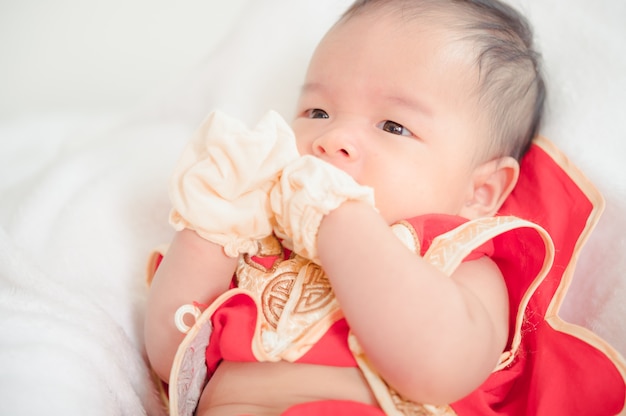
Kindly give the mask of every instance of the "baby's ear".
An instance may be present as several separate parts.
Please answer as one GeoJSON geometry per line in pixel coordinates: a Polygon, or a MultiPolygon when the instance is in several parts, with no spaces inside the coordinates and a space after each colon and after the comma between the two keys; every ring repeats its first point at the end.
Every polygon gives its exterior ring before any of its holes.
{"type": "Polygon", "coordinates": [[[484,163],[478,166],[474,171],[465,204],[461,211],[460,215],[466,218],[472,219],[482,217],[495,215],[515,186],[519,175],[519,164],[513,157],[502,157],[484,163]]]}

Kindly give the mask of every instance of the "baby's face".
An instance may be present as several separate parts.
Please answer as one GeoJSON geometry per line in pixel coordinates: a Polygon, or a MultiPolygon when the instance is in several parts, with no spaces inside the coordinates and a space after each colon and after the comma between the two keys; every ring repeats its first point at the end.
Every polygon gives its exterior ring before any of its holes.
{"type": "Polygon", "coordinates": [[[485,130],[480,120],[474,88],[477,82],[476,70],[470,65],[462,47],[450,43],[445,28],[434,24],[419,25],[385,14],[378,16],[367,14],[356,17],[333,28],[320,44],[310,63],[293,124],[300,153],[314,155],[349,173],[358,183],[374,187],[377,207],[389,223],[425,213],[460,214],[471,189],[472,173],[478,161],[479,147],[486,146],[485,130]]]}

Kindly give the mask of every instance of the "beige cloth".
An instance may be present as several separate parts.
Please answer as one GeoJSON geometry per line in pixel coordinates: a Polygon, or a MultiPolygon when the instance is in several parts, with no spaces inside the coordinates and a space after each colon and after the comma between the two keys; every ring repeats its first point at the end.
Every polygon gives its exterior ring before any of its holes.
{"type": "Polygon", "coordinates": [[[281,176],[280,182],[273,187],[270,194],[271,206],[276,218],[275,232],[278,237],[284,239],[284,244],[300,255],[320,264],[317,252],[317,234],[323,216],[340,206],[344,202],[351,200],[365,201],[374,206],[374,192],[372,188],[359,185],[350,175],[328,163],[313,156],[305,155],[293,161],[285,167],[281,176]]]}
{"type": "Polygon", "coordinates": [[[173,174],[169,190],[173,208],[170,215],[170,222],[177,231],[186,228],[194,230],[203,238],[223,246],[226,254],[234,258],[242,253],[255,254],[258,249],[257,241],[271,234],[273,227],[271,222],[273,217],[268,198],[269,191],[278,180],[280,172],[288,162],[298,157],[294,134],[288,124],[275,112],[268,112],[253,129],[247,128],[243,123],[220,112],[214,112],[208,116],[194,135],[181,156],[173,174]]]}

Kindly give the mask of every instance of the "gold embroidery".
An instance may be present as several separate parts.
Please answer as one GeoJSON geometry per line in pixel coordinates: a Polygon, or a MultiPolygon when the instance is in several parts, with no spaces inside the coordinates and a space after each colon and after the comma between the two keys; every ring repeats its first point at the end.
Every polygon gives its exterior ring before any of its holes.
{"type": "Polygon", "coordinates": [[[238,287],[247,291],[260,305],[261,312],[253,341],[253,350],[259,361],[296,360],[306,353],[311,346],[321,338],[334,322],[341,318],[341,313],[328,279],[320,266],[303,257],[295,255],[287,259],[282,259],[282,249],[277,249],[277,241],[274,237],[261,240],[259,254],[273,256],[280,254],[269,269],[250,257],[245,256],[240,260],[237,270],[238,287]]]}
{"type": "Polygon", "coordinates": [[[290,272],[286,272],[279,275],[268,284],[262,294],[262,304],[264,317],[271,327],[275,329],[277,326],[283,310],[293,288],[297,274],[290,272]]]}
{"type": "Polygon", "coordinates": [[[450,275],[470,252],[499,234],[508,231],[511,224],[518,220],[510,217],[488,217],[468,222],[450,231],[435,238],[428,250],[423,257],[429,262],[442,270],[445,274],[450,275]]]}
{"type": "MultiPolygon", "coordinates": [[[[261,298],[264,316],[271,327],[276,328],[287,303],[291,296],[299,274],[292,270],[302,263],[303,257],[298,260],[285,260],[275,269],[280,270],[289,269],[281,273],[274,271],[275,277],[265,285],[261,298]]],[[[302,291],[292,312],[294,314],[306,314],[313,313],[327,306],[334,298],[330,284],[323,270],[314,262],[302,267],[307,267],[307,272],[302,275],[302,291]]]]}
{"type": "Polygon", "coordinates": [[[294,313],[312,313],[325,307],[334,300],[334,295],[329,281],[326,275],[323,271],[320,266],[314,263],[309,263],[307,272],[304,277],[303,286],[303,291],[295,310],[294,313]]]}

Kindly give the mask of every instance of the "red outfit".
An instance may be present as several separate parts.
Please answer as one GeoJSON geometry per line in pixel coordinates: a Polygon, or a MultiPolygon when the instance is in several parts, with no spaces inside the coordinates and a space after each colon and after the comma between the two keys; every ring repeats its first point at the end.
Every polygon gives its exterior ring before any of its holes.
{"type": "MultiPolygon", "coordinates": [[[[484,384],[469,396],[453,405],[458,414],[507,415],[531,414],[536,415],[616,415],[625,411],[626,389],[626,366],[622,357],[605,342],[586,329],[562,321],[557,314],[573,274],[575,262],[582,245],[595,225],[603,208],[603,200],[590,182],[547,140],[541,139],[522,160],[520,181],[501,209],[500,214],[523,216],[544,227],[549,233],[556,247],[554,262],[547,276],[535,290],[526,308],[521,343],[518,354],[509,366],[492,374],[484,384]]],[[[514,246],[503,248],[522,254],[519,262],[501,266],[504,276],[515,276],[517,271],[525,269],[522,261],[534,255],[535,247],[519,240],[514,246]]],[[[512,305],[517,294],[525,290],[526,281],[506,278],[512,305]]]]}
{"type": "MultiPolygon", "coordinates": [[[[520,181],[500,212],[503,217],[466,223],[461,218],[437,215],[415,218],[405,222],[418,238],[416,251],[450,275],[461,261],[487,255],[499,266],[507,284],[510,306],[510,333],[508,347],[502,357],[500,365],[482,385],[466,398],[450,405],[449,412],[465,415],[614,415],[623,411],[626,398],[626,366],[617,352],[589,331],[561,321],[557,314],[573,271],[573,261],[603,208],[601,197],[576,169],[545,139],[540,139],[523,160],[520,181]],[[556,248],[542,229],[529,223],[510,221],[506,216],[513,215],[530,219],[547,230],[556,248]]],[[[238,273],[240,288],[234,288],[218,299],[209,309],[207,317],[212,322],[209,345],[184,343],[174,364],[185,366],[198,349],[205,352],[207,375],[213,374],[221,359],[236,361],[272,361],[283,360],[337,366],[360,366],[384,409],[399,409],[406,403],[392,394],[369,367],[340,312],[324,273],[305,263],[300,263],[287,251],[272,251],[268,254],[242,260],[238,273]],[[284,330],[283,320],[303,322],[301,331],[284,330]],[[279,267],[297,262],[283,272],[279,267]],[[291,301],[294,292],[298,302],[291,301]]],[[[380,415],[384,413],[379,409],[352,402],[325,401],[294,406],[284,416],[363,414],[380,415]]],[[[184,397],[189,387],[188,374],[202,382],[205,373],[196,374],[193,367],[172,380],[177,386],[174,395],[184,397]]]]}

